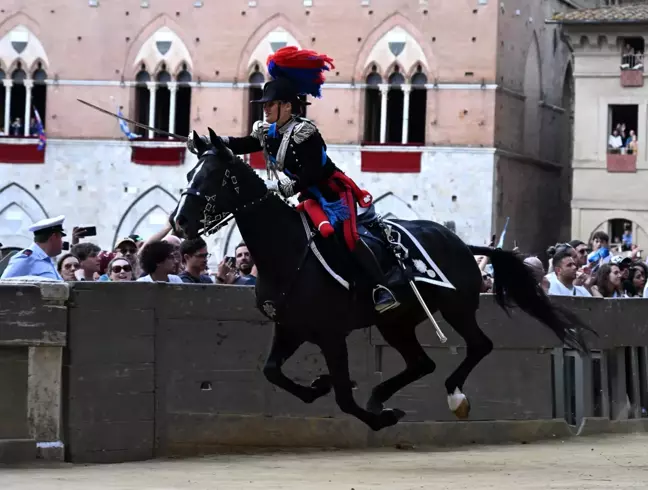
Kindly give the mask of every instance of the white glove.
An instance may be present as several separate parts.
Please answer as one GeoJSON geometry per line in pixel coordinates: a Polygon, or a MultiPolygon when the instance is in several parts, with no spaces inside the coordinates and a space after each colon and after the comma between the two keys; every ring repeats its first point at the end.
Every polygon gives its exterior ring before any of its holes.
{"type": "Polygon", "coordinates": [[[266,186],[271,192],[280,193],[279,185],[279,181],[269,180],[265,180],[265,184],[266,186]]]}

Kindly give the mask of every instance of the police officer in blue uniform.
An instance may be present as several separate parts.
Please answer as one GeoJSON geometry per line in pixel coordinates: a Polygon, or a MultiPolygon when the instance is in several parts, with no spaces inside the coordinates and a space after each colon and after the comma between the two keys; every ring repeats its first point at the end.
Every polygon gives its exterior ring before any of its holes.
{"type": "Polygon", "coordinates": [[[54,258],[61,253],[63,245],[63,239],[66,235],[63,230],[63,224],[65,217],[61,215],[57,217],[43,220],[35,223],[28,230],[34,233],[34,241],[31,246],[19,252],[12,257],[2,275],[1,279],[28,276],[35,276],[62,281],[63,280],[58,272],[54,258]]]}

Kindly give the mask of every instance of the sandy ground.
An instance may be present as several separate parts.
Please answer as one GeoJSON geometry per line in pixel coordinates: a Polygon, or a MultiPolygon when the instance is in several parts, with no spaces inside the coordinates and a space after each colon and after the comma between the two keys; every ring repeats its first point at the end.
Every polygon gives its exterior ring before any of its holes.
{"type": "Polygon", "coordinates": [[[463,449],[442,450],[398,449],[364,451],[290,452],[226,455],[180,460],[164,460],[113,465],[95,465],[45,464],[16,467],[0,467],[0,489],[55,490],[194,489],[225,490],[234,489],[365,490],[381,488],[393,490],[418,489],[496,489],[500,490],[547,489],[607,489],[648,488],[648,434],[604,437],[591,437],[565,442],[558,441],[506,446],[474,446],[463,449]]]}

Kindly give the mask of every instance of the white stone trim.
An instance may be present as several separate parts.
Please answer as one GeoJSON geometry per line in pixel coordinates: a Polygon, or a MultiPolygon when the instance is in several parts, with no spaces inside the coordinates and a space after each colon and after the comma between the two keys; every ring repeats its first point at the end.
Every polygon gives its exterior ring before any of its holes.
{"type": "Polygon", "coordinates": [[[0,136],[0,144],[24,145],[38,145],[39,141],[38,137],[18,137],[4,136],[0,136]]]}
{"type": "MultiPolygon", "coordinates": [[[[57,86],[92,86],[133,87],[143,84],[135,81],[99,80],[60,80],[47,79],[45,83],[49,85],[57,86]]],[[[467,83],[462,84],[456,83],[428,83],[423,86],[429,90],[496,90],[499,86],[495,84],[467,83]]],[[[178,82],[178,88],[187,85],[193,88],[237,88],[246,89],[252,87],[258,87],[260,84],[252,84],[248,82],[201,82],[193,81],[191,82],[178,82]]],[[[336,89],[359,90],[369,87],[364,83],[350,83],[326,82],[323,89],[336,89]]],[[[412,90],[416,90],[419,86],[413,86],[412,90]]],[[[146,83],[156,84],[159,82],[147,82],[146,83]]]]}

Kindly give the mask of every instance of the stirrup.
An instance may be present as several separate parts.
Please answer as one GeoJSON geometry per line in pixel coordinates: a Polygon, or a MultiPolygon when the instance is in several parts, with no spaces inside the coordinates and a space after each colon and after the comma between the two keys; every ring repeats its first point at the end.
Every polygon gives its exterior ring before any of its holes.
{"type": "Polygon", "coordinates": [[[378,285],[372,290],[372,297],[374,302],[375,308],[379,313],[384,313],[401,305],[396,299],[392,291],[384,286],[378,285]],[[384,291],[388,294],[391,299],[391,302],[383,304],[376,304],[376,293],[379,291],[384,291]]]}

